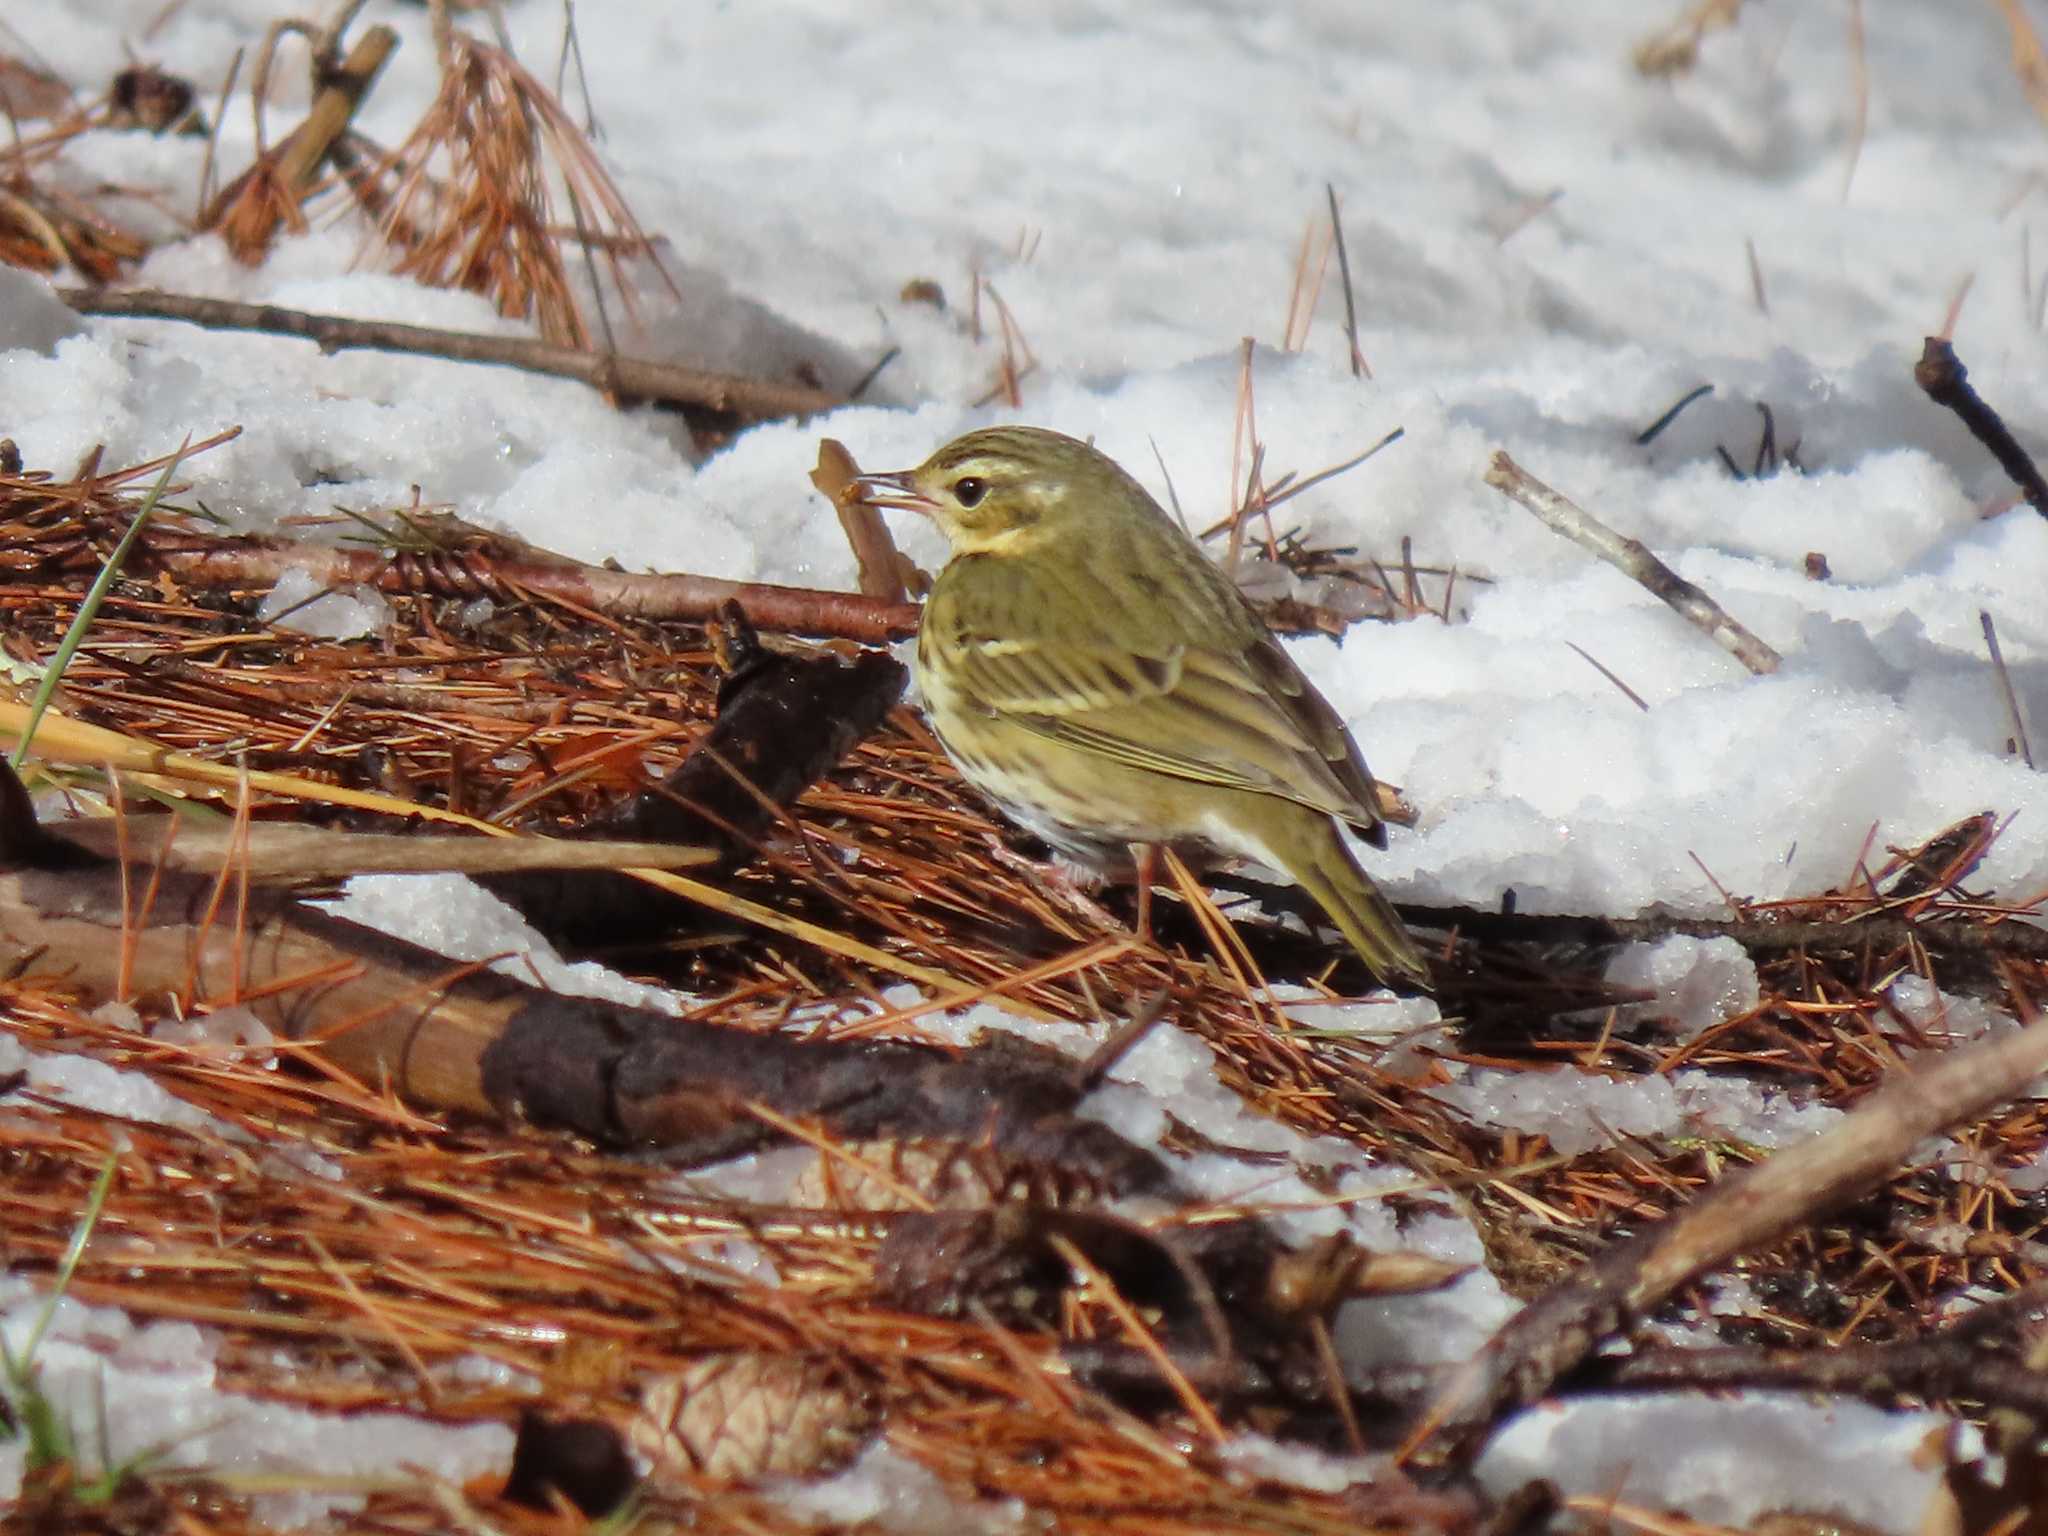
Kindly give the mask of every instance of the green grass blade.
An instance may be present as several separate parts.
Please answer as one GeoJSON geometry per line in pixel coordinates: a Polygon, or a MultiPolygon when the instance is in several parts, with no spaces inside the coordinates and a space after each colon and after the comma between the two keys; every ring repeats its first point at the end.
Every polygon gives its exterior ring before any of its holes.
{"type": "Polygon", "coordinates": [[[53,1319],[57,1305],[67,1291],[106,1201],[118,1165],[118,1154],[110,1151],[89,1195],[85,1211],[75,1227],[57,1271],[52,1291],[30,1335],[22,1356],[24,1363],[31,1361],[53,1319]]]}
{"type": "Polygon", "coordinates": [[[189,435],[178,451],[172,455],[146,497],[131,524],[95,578],[75,618],[67,630],[32,699],[28,723],[9,762],[18,771],[24,764],[36,729],[71,658],[80,647],[108,590],[191,446],[189,435]]]}
{"type": "Polygon", "coordinates": [[[67,1291],[104,1206],[118,1163],[118,1153],[110,1150],[88,1199],[86,1209],[75,1227],[51,1291],[21,1352],[17,1356],[0,1336],[0,1392],[27,1441],[26,1464],[31,1469],[51,1467],[73,1459],[75,1444],[71,1431],[37,1381],[36,1355],[55,1315],[56,1308],[67,1291]]]}

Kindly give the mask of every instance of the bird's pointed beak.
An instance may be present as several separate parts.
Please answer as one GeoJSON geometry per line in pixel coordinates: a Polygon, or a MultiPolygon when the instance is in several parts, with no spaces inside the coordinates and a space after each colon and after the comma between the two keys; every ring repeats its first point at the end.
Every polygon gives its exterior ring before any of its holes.
{"type": "Polygon", "coordinates": [[[912,470],[858,475],[852,482],[862,490],[863,501],[872,506],[912,510],[929,516],[937,511],[938,504],[915,485],[912,470]]]}

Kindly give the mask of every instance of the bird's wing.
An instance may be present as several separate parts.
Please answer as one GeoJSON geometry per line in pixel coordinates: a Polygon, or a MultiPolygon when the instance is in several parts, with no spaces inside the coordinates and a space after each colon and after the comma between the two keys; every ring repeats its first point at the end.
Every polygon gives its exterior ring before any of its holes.
{"type": "Polygon", "coordinates": [[[978,706],[1053,739],[1132,767],[1198,782],[1282,796],[1345,820],[1370,836],[1379,823],[1370,776],[1338,717],[1270,636],[1254,627],[1242,647],[1218,648],[1183,640],[1149,654],[1086,637],[991,635],[964,626],[954,629],[949,646],[955,683],[978,706]]]}

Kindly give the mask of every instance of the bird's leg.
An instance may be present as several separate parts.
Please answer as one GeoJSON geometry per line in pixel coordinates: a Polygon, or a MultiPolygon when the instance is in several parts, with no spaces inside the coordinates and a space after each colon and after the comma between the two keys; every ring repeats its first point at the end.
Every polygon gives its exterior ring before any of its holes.
{"type": "Polygon", "coordinates": [[[1083,865],[1056,856],[1048,861],[1032,859],[995,840],[990,849],[991,857],[998,865],[1024,877],[1040,887],[1059,907],[1091,926],[1112,930],[1121,926],[1118,920],[1091,896],[1090,892],[1100,887],[1100,877],[1083,865]]]}
{"type": "Polygon", "coordinates": [[[1151,943],[1151,904],[1158,850],[1154,843],[1134,843],[1130,845],[1135,867],[1137,910],[1135,936],[1141,943],[1151,943]]]}

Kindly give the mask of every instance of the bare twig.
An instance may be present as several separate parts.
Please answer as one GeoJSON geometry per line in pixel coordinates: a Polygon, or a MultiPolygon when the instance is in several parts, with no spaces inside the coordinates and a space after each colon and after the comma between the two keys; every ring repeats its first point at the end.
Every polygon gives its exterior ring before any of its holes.
{"type": "Polygon", "coordinates": [[[2045,1301],[2041,1287],[2036,1287],[1963,1315],[1958,1324],[1922,1338],[1826,1349],[1694,1348],[1649,1350],[1596,1368],[1594,1378],[1602,1389],[1661,1391],[1722,1391],[1737,1388],[1818,1391],[1857,1397],[1889,1408],[1903,1394],[1930,1401],[1957,1397],[2019,1410],[2032,1420],[2048,1419],[2048,1375],[1978,1346],[1979,1313],[1990,1313],[2009,1323],[2037,1323],[2045,1301]]]}
{"type": "Polygon", "coordinates": [[[891,345],[878,358],[846,391],[847,402],[858,402],[881,375],[883,371],[901,355],[901,347],[891,345]]]}
{"type": "Polygon", "coordinates": [[[860,591],[882,602],[901,603],[906,600],[905,569],[909,562],[896,548],[888,528],[878,509],[862,500],[853,482],[860,469],[848,451],[837,439],[827,438],[820,441],[818,461],[810,477],[813,484],[832,504],[857,561],[860,591]]]}
{"type": "Polygon", "coordinates": [[[1139,1004],[1128,1019],[1086,1058],[1076,1065],[1074,1076],[1077,1086],[1085,1093],[1100,1085],[1112,1068],[1151,1032],[1163,1016],[1170,994],[1163,989],[1139,1004]]]}
{"type": "MultiPolygon", "coordinates": [[[[368,586],[386,594],[490,599],[513,604],[540,597],[615,619],[700,622],[713,618],[726,601],[736,601],[754,626],[768,632],[848,639],[865,644],[885,644],[914,636],[921,611],[917,603],[885,600],[864,594],[727,580],[699,575],[632,573],[545,556],[507,557],[485,549],[381,550],[261,538],[197,537],[168,533],[150,535],[130,562],[137,569],[167,573],[198,586],[227,589],[272,588],[287,570],[300,569],[324,587],[368,586]]],[[[1329,610],[1285,599],[1260,606],[1270,625],[1281,633],[1343,633],[1347,620],[1329,610]]]]}
{"type": "Polygon", "coordinates": [[[700,621],[712,618],[726,601],[738,601],[750,621],[763,630],[845,638],[872,644],[906,638],[917,631],[918,608],[857,594],[729,581],[702,576],[633,574],[584,565],[497,559],[476,552],[450,551],[425,554],[259,540],[210,539],[183,545],[154,540],[140,553],[137,563],[199,584],[224,588],[273,585],[287,569],[302,568],[323,586],[366,585],[389,594],[426,594],[518,602],[524,596],[551,597],[616,617],[700,621]]]}
{"type": "Polygon", "coordinates": [[[325,353],[360,348],[511,367],[576,379],[615,396],[666,403],[750,421],[820,413],[843,403],[838,396],[825,391],[624,356],[606,355],[532,339],[492,336],[318,314],[272,306],[154,291],[69,288],[59,291],[65,302],[81,313],[187,322],[213,328],[273,333],[315,341],[325,353]]]}
{"type": "MultiPolygon", "coordinates": [[[[1676,935],[1730,938],[1755,955],[1781,954],[1797,950],[1838,951],[1869,946],[1882,950],[1917,944],[1941,953],[1986,956],[2007,955],[2048,962],[2048,930],[2023,922],[1919,922],[1903,916],[1860,916],[1852,920],[1771,920],[1752,917],[1718,918],[1669,916],[1626,918],[1496,911],[1467,907],[1436,907],[1399,902],[1404,919],[1424,927],[1456,930],[1463,937],[1485,942],[1598,945],[1654,941],[1676,935]]],[[[1285,906],[1285,891],[1260,889],[1259,894],[1271,906],[1285,906]]],[[[1250,889],[1254,882],[1233,877],[1233,884],[1250,889]]]]}
{"type": "Polygon", "coordinates": [[[1616,533],[1557,492],[1529,475],[1504,452],[1496,452],[1484,478],[1489,484],[1536,515],[1547,526],[1616,566],[1721,645],[1753,672],[1762,675],[1775,672],[1781,663],[1780,655],[1726,613],[1709,595],[1671,570],[1639,541],[1616,533]]]}
{"type": "Polygon", "coordinates": [[[2020,1093],[2048,1064],[2048,1019],[2037,1019],[2021,1030],[1950,1051],[1922,1069],[1900,1073],[1831,1130],[1722,1181],[1697,1204],[1606,1251],[1576,1277],[1538,1298],[1501,1329],[1434,1403],[1408,1441],[1410,1452],[1430,1440],[1467,1442],[1506,1409],[1536,1400],[1564,1373],[1588,1358],[1603,1340],[1632,1325],[1690,1281],[1847,1204],[1895,1173],[1921,1139],[1969,1122],[2020,1093]]]}
{"type": "Polygon", "coordinates": [[[1914,371],[1915,382],[1934,403],[1954,412],[1973,435],[1987,449],[2037,512],[2048,517],[2048,481],[2044,481],[2031,456],[2022,448],[1997,412],[1987,404],[1968,381],[1968,373],[1947,338],[1930,336],[1924,341],[1923,354],[1914,371]]]}

